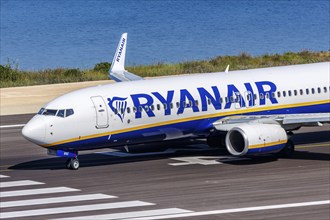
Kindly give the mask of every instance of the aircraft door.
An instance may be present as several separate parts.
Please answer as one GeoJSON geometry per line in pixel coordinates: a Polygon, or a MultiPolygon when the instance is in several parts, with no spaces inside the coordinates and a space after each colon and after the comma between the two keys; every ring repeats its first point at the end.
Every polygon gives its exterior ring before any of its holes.
{"type": "Polygon", "coordinates": [[[106,107],[106,105],[103,98],[100,96],[92,96],[91,99],[94,105],[96,113],[96,128],[100,129],[103,128],[107,128],[109,125],[108,120],[109,122],[108,115],[108,111],[106,107]]]}

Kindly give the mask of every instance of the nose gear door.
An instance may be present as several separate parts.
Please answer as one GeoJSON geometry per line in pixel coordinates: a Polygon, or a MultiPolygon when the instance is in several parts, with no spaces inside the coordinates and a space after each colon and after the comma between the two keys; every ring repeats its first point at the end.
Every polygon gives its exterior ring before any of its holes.
{"type": "Polygon", "coordinates": [[[108,111],[106,107],[106,105],[103,98],[100,96],[92,96],[91,99],[94,105],[96,113],[96,128],[100,129],[105,128],[106,128],[109,126],[108,111]]]}

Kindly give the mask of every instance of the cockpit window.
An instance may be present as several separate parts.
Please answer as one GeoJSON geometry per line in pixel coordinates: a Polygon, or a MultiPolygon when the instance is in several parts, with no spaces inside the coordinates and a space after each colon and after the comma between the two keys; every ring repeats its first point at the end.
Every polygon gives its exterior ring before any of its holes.
{"type": "Polygon", "coordinates": [[[66,109],[66,117],[68,117],[74,114],[74,110],[72,109],[66,109]]]}
{"type": "Polygon", "coordinates": [[[41,108],[37,114],[39,115],[43,115],[41,114],[43,113],[45,109],[43,108],[41,108]]]}
{"type": "Polygon", "coordinates": [[[52,109],[45,109],[47,110],[43,111],[42,115],[55,116],[58,110],[52,109]]]}
{"type": "Polygon", "coordinates": [[[56,116],[64,118],[65,116],[65,110],[63,109],[58,111],[56,116]]]}
{"type": "Polygon", "coordinates": [[[53,109],[48,109],[42,108],[42,110],[41,108],[37,114],[40,115],[55,116],[63,118],[68,117],[74,114],[74,110],[72,109],[59,109],[61,110],[53,109]]]}

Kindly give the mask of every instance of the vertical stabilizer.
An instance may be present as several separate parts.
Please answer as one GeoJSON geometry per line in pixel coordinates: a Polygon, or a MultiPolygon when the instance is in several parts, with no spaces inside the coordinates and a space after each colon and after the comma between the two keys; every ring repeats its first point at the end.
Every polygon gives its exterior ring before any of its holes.
{"type": "Polygon", "coordinates": [[[125,71],[125,57],[126,53],[127,37],[127,33],[123,33],[119,42],[118,45],[115,55],[113,59],[110,71],[113,72],[121,72],[125,71]]]}
{"type": "Polygon", "coordinates": [[[114,57],[112,63],[109,73],[109,77],[117,82],[128,81],[141,80],[142,78],[132,73],[127,72],[125,69],[125,57],[126,53],[127,37],[127,33],[123,33],[118,44],[118,46],[114,57]]]}

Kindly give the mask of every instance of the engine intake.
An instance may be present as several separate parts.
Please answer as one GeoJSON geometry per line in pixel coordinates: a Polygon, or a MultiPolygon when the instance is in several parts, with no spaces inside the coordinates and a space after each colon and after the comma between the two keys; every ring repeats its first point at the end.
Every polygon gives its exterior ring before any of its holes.
{"type": "Polygon", "coordinates": [[[270,153],[274,153],[278,152],[285,147],[285,145],[288,139],[287,135],[284,129],[280,125],[276,124],[243,124],[233,128],[229,130],[226,136],[226,148],[232,155],[237,156],[254,155],[270,153]]]}

